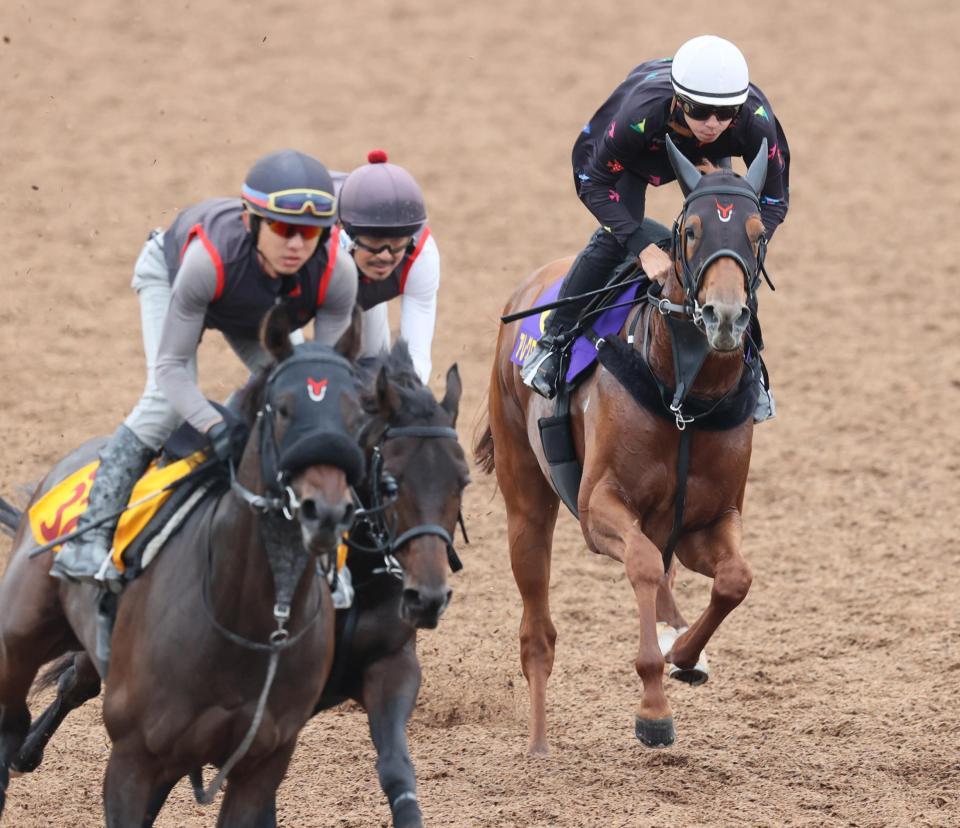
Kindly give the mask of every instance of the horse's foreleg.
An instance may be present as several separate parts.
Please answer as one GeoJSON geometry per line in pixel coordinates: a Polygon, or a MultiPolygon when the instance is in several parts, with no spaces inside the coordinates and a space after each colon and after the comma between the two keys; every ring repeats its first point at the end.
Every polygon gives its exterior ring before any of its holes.
{"type": "Polygon", "coordinates": [[[56,731],[70,712],[99,694],[101,687],[101,681],[95,666],[86,652],[75,653],[71,666],[59,677],[57,697],[32,724],[18,755],[11,765],[11,769],[20,773],[32,772],[39,766],[43,758],[45,748],[56,731]]]}
{"type": "Polygon", "coordinates": [[[226,790],[217,823],[218,828],[276,828],[276,793],[285,774],[296,744],[295,738],[288,743],[279,746],[272,754],[256,764],[249,772],[241,774],[233,772],[228,776],[226,790]]]}
{"type": "Polygon", "coordinates": [[[725,617],[744,600],[752,581],[752,571],[741,553],[741,520],[739,512],[730,510],[711,526],[686,536],[678,546],[677,555],[687,567],[714,580],[708,605],[698,619],[677,640],[667,658],[680,668],[689,668],[696,664],[702,650],[725,617]]]}
{"type": "Polygon", "coordinates": [[[419,828],[423,825],[421,812],[417,801],[415,772],[409,753],[406,731],[406,726],[414,707],[420,686],[421,673],[412,638],[403,649],[369,665],[364,672],[362,696],[367,713],[372,738],[378,752],[377,767],[380,784],[390,805],[395,828],[419,828]]]}
{"type": "Polygon", "coordinates": [[[104,803],[107,828],[129,828],[135,826],[150,825],[151,800],[162,784],[148,754],[138,746],[128,745],[121,742],[113,745],[104,781],[104,803]]]}
{"type": "Polygon", "coordinates": [[[623,563],[636,598],[640,625],[640,643],[635,668],[643,684],[643,696],[635,721],[635,732],[638,739],[649,747],[667,746],[673,743],[675,736],[671,710],[663,689],[663,675],[664,661],[657,638],[657,592],[665,575],[660,550],[640,531],[638,520],[623,501],[616,486],[602,483],[593,487],[589,500],[589,506],[584,517],[590,539],[596,549],[623,563]]]}

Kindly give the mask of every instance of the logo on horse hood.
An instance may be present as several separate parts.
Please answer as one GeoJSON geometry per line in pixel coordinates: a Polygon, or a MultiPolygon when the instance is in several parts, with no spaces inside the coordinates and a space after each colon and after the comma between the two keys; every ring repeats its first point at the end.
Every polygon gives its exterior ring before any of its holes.
{"type": "Polygon", "coordinates": [[[716,202],[717,211],[720,221],[725,223],[731,221],[733,210],[733,203],[726,205],[721,205],[718,200],[716,202]]]}
{"type": "Polygon", "coordinates": [[[310,399],[316,402],[320,402],[324,399],[328,384],[328,379],[315,380],[307,377],[307,389],[310,399]]]}

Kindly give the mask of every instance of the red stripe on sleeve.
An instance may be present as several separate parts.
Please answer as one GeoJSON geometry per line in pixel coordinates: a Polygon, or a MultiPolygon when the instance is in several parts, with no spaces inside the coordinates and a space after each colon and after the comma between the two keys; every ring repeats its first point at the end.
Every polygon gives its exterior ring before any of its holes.
{"type": "Polygon", "coordinates": [[[222,295],[225,283],[225,274],[223,262],[217,250],[204,231],[202,224],[197,224],[190,228],[187,237],[180,254],[180,258],[181,262],[188,246],[194,238],[199,238],[215,265],[217,277],[217,284],[214,296],[212,302],[218,300],[222,295]]]}
{"type": "Polygon", "coordinates": [[[320,280],[318,288],[316,305],[319,307],[324,301],[334,269],[339,247],[340,225],[334,227],[330,235],[327,266],[320,280]]]}
{"type": "Polygon", "coordinates": [[[431,234],[429,227],[425,227],[416,247],[405,263],[400,276],[399,290],[401,294],[404,292],[405,285],[409,272],[431,234]]]}

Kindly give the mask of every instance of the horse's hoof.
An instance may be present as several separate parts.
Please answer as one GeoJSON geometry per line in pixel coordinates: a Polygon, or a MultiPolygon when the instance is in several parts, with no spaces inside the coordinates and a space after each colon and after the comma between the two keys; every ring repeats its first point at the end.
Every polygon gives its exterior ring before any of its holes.
{"type": "Polygon", "coordinates": [[[35,771],[37,767],[41,764],[43,757],[43,750],[37,752],[25,753],[21,752],[11,763],[9,768],[11,777],[17,777],[35,771]]]}
{"type": "Polygon", "coordinates": [[[392,813],[394,828],[423,828],[422,815],[416,800],[407,800],[395,804],[392,813]]]}
{"type": "Polygon", "coordinates": [[[647,747],[656,748],[669,747],[675,742],[675,732],[672,717],[668,717],[660,719],[645,719],[638,716],[635,720],[635,734],[637,739],[647,747]]]}
{"type": "Polygon", "coordinates": [[[667,675],[671,678],[688,684],[695,687],[706,683],[709,677],[709,668],[705,654],[702,654],[700,659],[694,667],[690,668],[682,668],[672,664],[667,664],[667,675]]]}

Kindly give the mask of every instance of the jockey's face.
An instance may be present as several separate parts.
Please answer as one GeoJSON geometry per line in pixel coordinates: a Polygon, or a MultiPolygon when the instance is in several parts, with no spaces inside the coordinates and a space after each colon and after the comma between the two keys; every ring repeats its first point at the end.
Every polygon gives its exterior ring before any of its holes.
{"type": "MultiPolygon", "coordinates": [[[[299,233],[286,237],[273,231],[265,219],[260,222],[257,244],[261,266],[265,273],[272,278],[296,274],[315,252],[322,234],[307,240],[299,233]]],[[[243,219],[245,225],[249,230],[249,214],[244,212],[243,219]]]]}
{"type": "Polygon", "coordinates": [[[715,112],[710,114],[706,120],[697,120],[685,113],[683,116],[688,126],[698,140],[705,145],[716,141],[725,130],[732,124],[734,118],[720,120],[715,112]]]}
{"type": "Polygon", "coordinates": [[[359,235],[355,238],[352,253],[358,269],[367,278],[377,281],[387,278],[399,264],[411,241],[411,237],[376,237],[359,235]]]}

